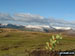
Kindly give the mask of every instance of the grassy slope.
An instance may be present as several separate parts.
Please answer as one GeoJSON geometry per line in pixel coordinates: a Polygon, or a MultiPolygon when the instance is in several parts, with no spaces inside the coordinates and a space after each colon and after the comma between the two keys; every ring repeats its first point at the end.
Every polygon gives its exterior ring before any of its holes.
{"type": "MultiPolygon", "coordinates": [[[[47,33],[35,32],[29,32],[25,31],[13,30],[10,29],[9,33],[8,30],[4,30],[1,34],[0,32],[0,56],[4,56],[2,55],[6,56],[4,55],[13,56],[26,56],[28,54],[26,50],[29,50],[30,51],[34,49],[39,49],[40,48],[45,49],[45,44],[48,40],[49,42],[49,39],[52,34],[51,33],[47,33]]],[[[68,50],[75,49],[75,37],[65,36],[63,34],[63,40],[60,41],[62,42],[58,45],[57,45],[55,49],[57,50],[61,49],[62,50],[68,50]]]]}

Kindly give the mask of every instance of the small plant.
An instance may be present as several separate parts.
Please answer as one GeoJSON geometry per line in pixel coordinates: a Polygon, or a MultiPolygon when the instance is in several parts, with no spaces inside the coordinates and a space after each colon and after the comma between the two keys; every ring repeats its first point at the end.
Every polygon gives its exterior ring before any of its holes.
{"type": "Polygon", "coordinates": [[[49,42],[46,42],[46,46],[47,44],[46,49],[52,51],[53,51],[57,43],[58,44],[59,44],[59,40],[63,39],[62,38],[61,34],[57,34],[57,35],[54,36],[54,35],[51,37],[49,42]]]}

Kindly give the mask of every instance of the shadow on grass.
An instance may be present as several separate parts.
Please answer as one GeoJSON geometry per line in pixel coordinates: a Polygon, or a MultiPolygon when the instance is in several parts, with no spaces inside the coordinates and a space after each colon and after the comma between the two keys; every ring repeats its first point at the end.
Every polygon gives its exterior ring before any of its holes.
{"type": "MultiPolygon", "coordinates": [[[[59,53],[60,52],[62,51],[54,51],[42,50],[35,50],[31,52],[29,56],[60,56],[59,53]]],[[[73,50],[66,50],[66,51],[71,52],[71,51],[75,51],[75,49],[73,50]]],[[[67,54],[66,56],[68,56],[67,54]]],[[[70,56],[72,56],[71,54],[70,56]]],[[[65,51],[64,51],[64,52],[65,52],[65,51]]]]}

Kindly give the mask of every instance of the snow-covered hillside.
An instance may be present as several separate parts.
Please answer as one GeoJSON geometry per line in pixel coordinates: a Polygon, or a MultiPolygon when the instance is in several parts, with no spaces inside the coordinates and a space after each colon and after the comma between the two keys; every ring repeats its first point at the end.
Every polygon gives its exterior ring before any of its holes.
{"type": "Polygon", "coordinates": [[[58,30],[71,30],[73,28],[69,27],[64,27],[52,26],[40,25],[42,26],[36,25],[37,26],[33,25],[35,26],[31,25],[27,25],[26,28],[33,28],[40,29],[44,28],[51,29],[52,28],[58,30]]]}
{"type": "Polygon", "coordinates": [[[0,28],[4,28],[2,27],[7,28],[13,28],[25,30],[35,31],[39,31],[46,32],[47,30],[47,32],[59,30],[71,30],[73,28],[69,27],[64,27],[54,26],[42,25],[22,25],[10,24],[0,24],[0,28]]]}
{"type": "Polygon", "coordinates": [[[55,26],[57,27],[53,26],[53,28],[55,28],[57,30],[71,30],[73,28],[69,27],[59,27],[55,26]]]}

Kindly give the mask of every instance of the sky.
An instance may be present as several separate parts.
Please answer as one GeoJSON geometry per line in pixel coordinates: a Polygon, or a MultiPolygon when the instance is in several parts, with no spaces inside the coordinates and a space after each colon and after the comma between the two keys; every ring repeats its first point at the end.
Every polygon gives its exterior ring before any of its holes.
{"type": "Polygon", "coordinates": [[[0,12],[3,13],[7,13],[11,14],[18,13],[26,13],[37,14],[43,16],[47,18],[51,17],[54,18],[58,18],[68,20],[75,20],[75,0],[0,0],[0,12]]]}
{"type": "Polygon", "coordinates": [[[0,0],[0,23],[3,22],[8,22],[9,20],[9,24],[11,21],[12,23],[15,22],[13,23],[19,22],[19,24],[24,24],[21,22],[33,22],[36,23],[34,22],[42,23],[40,22],[45,23],[47,22],[44,22],[50,20],[50,22],[54,22],[63,23],[63,24],[67,22],[68,25],[69,24],[74,26],[75,22],[74,24],[75,20],[75,0],[0,0]],[[68,24],[67,20],[68,21],[70,22],[68,24]]]}

